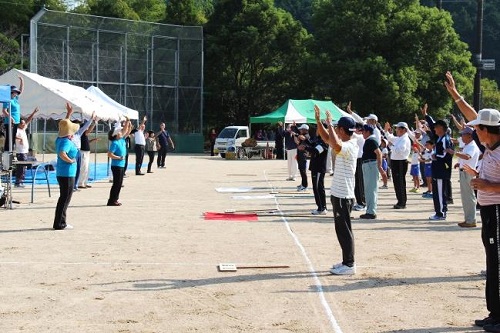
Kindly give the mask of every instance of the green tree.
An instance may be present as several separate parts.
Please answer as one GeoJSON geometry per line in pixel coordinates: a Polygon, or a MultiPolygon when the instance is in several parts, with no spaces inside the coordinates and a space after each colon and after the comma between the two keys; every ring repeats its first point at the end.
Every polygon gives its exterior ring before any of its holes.
{"type": "Polygon", "coordinates": [[[206,19],[203,12],[200,7],[195,0],[169,0],[166,8],[166,12],[165,23],[183,25],[201,25],[206,23],[206,19]]]}
{"type": "Polygon", "coordinates": [[[205,111],[208,125],[215,119],[221,124],[238,123],[247,123],[250,116],[265,113],[278,106],[287,98],[311,97],[307,92],[309,87],[305,86],[302,76],[304,59],[308,56],[306,46],[310,37],[298,22],[293,19],[289,13],[275,7],[272,0],[244,0],[240,1],[222,0],[215,6],[214,13],[206,27],[206,95],[205,111]]]}
{"type": "Polygon", "coordinates": [[[415,0],[398,1],[394,0],[372,0],[369,4],[361,0],[325,0],[316,2],[313,17],[315,29],[317,58],[316,70],[320,83],[317,91],[318,97],[330,96],[335,100],[345,102],[351,100],[361,114],[376,113],[383,119],[411,121],[414,114],[423,103],[428,103],[430,108],[437,117],[448,114],[452,107],[452,102],[443,86],[444,74],[448,69],[452,72],[463,93],[470,93],[472,86],[471,79],[474,73],[466,43],[460,41],[452,26],[451,16],[447,12],[422,6],[415,0]]]}
{"type": "Polygon", "coordinates": [[[124,0],[88,0],[87,5],[89,10],[88,14],[100,16],[120,18],[132,20],[138,20],[140,19],[139,15],[135,12],[128,1],[124,0]]]}
{"type": "Polygon", "coordinates": [[[310,32],[312,32],[311,18],[312,10],[312,0],[275,0],[275,4],[276,6],[285,10],[289,12],[295,19],[300,21],[305,28],[310,32]]]}
{"type": "MultiPolygon", "coordinates": [[[[443,1],[443,10],[450,12],[454,22],[453,26],[463,41],[467,43],[471,52],[475,53],[477,44],[476,39],[476,27],[477,1],[471,0],[466,0],[462,1],[443,1]]],[[[482,55],[483,59],[495,59],[500,62],[500,0],[484,0],[483,40],[483,46],[482,55]]],[[[483,77],[493,78],[500,83],[500,70],[495,71],[483,71],[483,77]]],[[[429,6],[436,6],[436,1],[428,0],[422,0],[421,2],[429,6]]]]}
{"type": "Polygon", "coordinates": [[[166,5],[164,0],[136,0],[131,3],[131,7],[138,15],[141,20],[151,22],[161,22],[165,17],[165,13],[166,5]]]}
{"type": "MultiPolygon", "coordinates": [[[[4,2],[0,2],[0,12],[7,13],[0,21],[0,74],[20,65],[22,57],[20,50],[21,35],[29,33],[29,27],[30,19],[43,7],[54,10],[65,10],[66,6],[62,1],[58,0],[11,0],[4,2]]],[[[28,46],[26,43],[25,50],[28,50],[28,46]]],[[[25,53],[24,57],[28,56],[25,53]]]]}
{"type": "Polygon", "coordinates": [[[494,80],[488,79],[481,79],[482,100],[482,104],[481,102],[483,108],[493,108],[500,109],[500,92],[498,88],[498,84],[494,80]]]}

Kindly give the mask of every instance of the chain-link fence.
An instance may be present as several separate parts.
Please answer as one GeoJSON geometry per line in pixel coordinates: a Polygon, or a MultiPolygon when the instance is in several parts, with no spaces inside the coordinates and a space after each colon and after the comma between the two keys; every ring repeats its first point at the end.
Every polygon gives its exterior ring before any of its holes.
{"type": "Polygon", "coordinates": [[[43,9],[31,21],[30,50],[30,71],[41,75],[84,87],[95,85],[115,100],[126,106],[139,111],[141,116],[148,115],[147,129],[158,129],[160,123],[165,122],[167,128],[174,136],[202,136],[203,97],[203,32],[201,27],[170,25],[53,11],[43,9]]]}

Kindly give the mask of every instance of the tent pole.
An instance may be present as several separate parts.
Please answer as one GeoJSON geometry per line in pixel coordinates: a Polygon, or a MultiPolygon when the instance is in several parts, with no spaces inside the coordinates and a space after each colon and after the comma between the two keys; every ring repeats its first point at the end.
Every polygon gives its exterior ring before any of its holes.
{"type": "Polygon", "coordinates": [[[43,141],[42,154],[43,152],[42,158],[42,162],[45,162],[45,158],[46,144],[46,133],[47,119],[44,119],[44,128],[43,141]]]}
{"type": "Polygon", "coordinates": [[[94,175],[93,179],[94,181],[95,182],[97,178],[97,143],[98,127],[96,122],[96,124],[94,134],[95,143],[94,156],[94,175]]]}

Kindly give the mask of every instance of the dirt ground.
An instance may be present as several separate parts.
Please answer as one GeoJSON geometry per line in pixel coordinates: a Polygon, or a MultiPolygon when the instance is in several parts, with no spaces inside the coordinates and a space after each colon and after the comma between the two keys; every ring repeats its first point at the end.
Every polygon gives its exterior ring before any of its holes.
{"type": "MultiPolygon", "coordinates": [[[[118,332],[122,333],[183,332],[474,332],[483,330],[472,327],[473,320],[487,316],[484,297],[485,280],[479,273],[484,267],[484,253],[480,239],[480,225],[473,229],[461,229],[455,223],[463,221],[456,173],[453,183],[455,205],[451,205],[447,221],[431,222],[432,200],[422,198],[420,194],[409,193],[408,210],[393,210],[395,195],[392,189],[380,191],[378,220],[359,220],[360,212],[353,212],[358,274],[351,276],[334,276],[329,273],[330,266],[342,260],[331,213],[326,217],[312,217],[309,212],[315,208],[312,193],[298,194],[293,191],[298,182],[286,181],[286,162],[275,160],[232,161],[210,156],[168,155],[166,169],[153,169],[154,173],[136,177],[130,171],[121,194],[122,207],[105,207],[111,184],[107,180],[94,183],[92,188],[75,193],[68,212],[68,222],[74,226],[73,230],[57,231],[51,230],[58,193],[56,185],[50,198],[41,185],[36,188],[35,202],[30,204],[30,189],[14,189],[13,198],[22,202],[11,209],[0,209],[0,266],[2,283],[0,289],[0,332],[118,332]],[[283,216],[259,216],[258,221],[212,221],[202,219],[203,212],[222,212],[229,210],[278,210],[283,216]],[[290,268],[239,269],[235,272],[218,272],[218,263],[257,266],[286,265],[290,268]]],[[[327,176],[325,182],[329,188],[331,177],[327,176]]]]}

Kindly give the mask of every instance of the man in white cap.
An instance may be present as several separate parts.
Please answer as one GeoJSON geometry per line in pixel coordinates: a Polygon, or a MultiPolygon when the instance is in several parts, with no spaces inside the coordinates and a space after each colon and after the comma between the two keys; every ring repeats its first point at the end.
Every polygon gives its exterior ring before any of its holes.
{"type": "Polygon", "coordinates": [[[384,126],[386,137],[392,144],[390,166],[392,171],[392,175],[395,192],[397,199],[397,203],[392,207],[395,209],[405,209],[407,200],[406,185],[406,175],[408,168],[407,160],[411,150],[411,142],[408,133],[409,129],[406,122],[398,122],[395,127],[396,137],[392,133],[392,129],[390,123],[386,122],[384,126]]]}
{"type": "Polygon", "coordinates": [[[394,190],[396,193],[397,203],[392,207],[395,209],[405,209],[407,200],[406,191],[406,174],[408,170],[408,156],[411,151],[411,142],[408,133],[409,129],[407,123],[403,122],[396,123],[396,135],[392,134],[391,124],[385,123],[384,127],[386,139],[391,143],[392,143],[391,156],[392,181],[394,185],[394,190]]]}
{"type": "Polygon", "coordinates": [[[460,131],[462,141],[464,145],[461,151],[454,153],[459,158],[458,163],[455,164],[455,168],[459,168],[460,192],[465,221],[458,223],[458,226],[465,228],[470,227],[476,227],[476,206],[477,200],[474,191],[470,185],[473,178],[474,177],[465,171],[465,165],[475,170],[478,164],[480,151],[475,142],[472,135],[474,131],[471,127],[464,127],[462,131],[460,131]]]}
{"type": "Polygon", "coordinates": [[[464,170],[473,176],[479,177],[471,180],[471,185],[477,192],[477,198],[480,205],[480,211],[482,223],[482,230],[481,235],[486,254],[486,303],[489,314],[485,319],[475,320],[475,325],[481,327],[488,332],[500,332],[500,274],[499,255],[500,237],[499,233],[500,221],[500,112],[495,109],[484,109],[477,113],[464,99],[457,91],[454,80],[450,72],[446,72],[445,86],[466,119],[470,121],[467,125],[473,126],[478,140],[484,144],[485,148],[482,161],[482,166],[480,172],[465,165],[464,170]]]}

